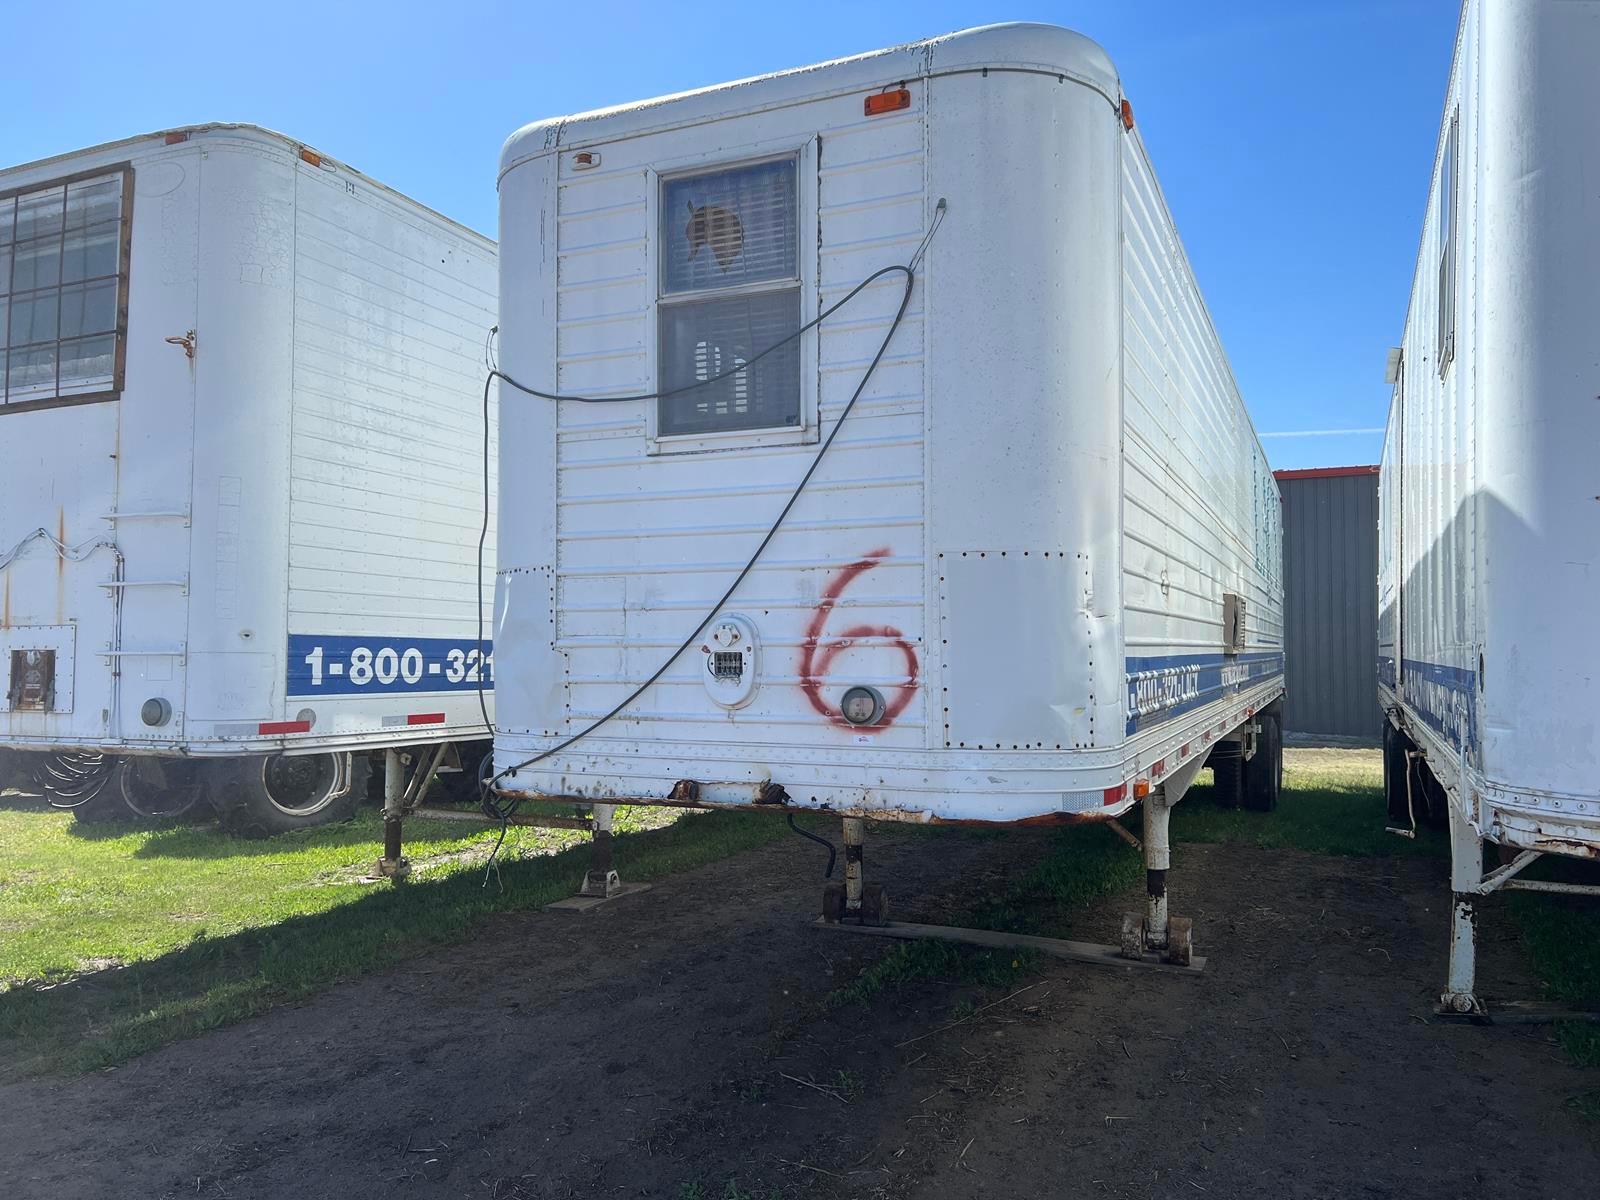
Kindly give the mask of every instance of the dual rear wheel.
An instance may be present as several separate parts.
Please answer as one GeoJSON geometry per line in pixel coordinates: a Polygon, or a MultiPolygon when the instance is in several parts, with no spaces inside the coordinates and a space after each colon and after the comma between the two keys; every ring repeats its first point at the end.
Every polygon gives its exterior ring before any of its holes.
{"type": "Polygon", "coordinates": [[[367,794],[372,762],[367,755],[344,752],[289,756],[283,754],[251,756],[219,763],[214,767],[213,801],[224,829],[240,837],[260,838],[349,820],[367,794]]]}
{"type": "Polygon", "coordinates": [[[71,811],[78,822],[92,824],[178,818],[207,802],[215,808],[224,828],[239,836],[257,838],[348,820],[366,794],[370,762],[366,755],[339,753],[252,756],[213,762],[157,756],[121,756],[79,752],[37,756],[32,782],[53,807],[71,811]]]}
{"type": "Polygon", "coordinates": [[[1257,734],[1255,754],[1246,759],[1238,742],[1219,743],[1211,752],[1209,764],[1213,772],[1214,794],[1218,805],[1228,808],[1242,807],[1251,811],[1268,812],[1275,810],[1282,787],[1283,742],[1280,710],[1274,708],[1258,714],[1255,719],[1260,728],[1257,734]]]}

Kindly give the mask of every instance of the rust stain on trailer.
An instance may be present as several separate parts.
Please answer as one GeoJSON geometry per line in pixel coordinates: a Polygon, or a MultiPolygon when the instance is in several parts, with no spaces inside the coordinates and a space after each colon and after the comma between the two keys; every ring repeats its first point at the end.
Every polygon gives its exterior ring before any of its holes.
{"type": "Polygon", "coordinates": [[[1054,827],[1095,823],[1115,822],[1115,817],[1102,809],[1071,812],[1055,812],[1009,821],[988,821],[979,819],[932,817],[929,823],[944,826],[965,826],[976,827],[1001,825],[1024,827],[1054,827]]]}
{"type": "MultiPolygon", "coordinates": [[[[57,587],[56,624],[65,624],[65,575],[66,559],[64,553],[57,553],[56,558],[57,587]]],[[[58,521],[57,534],[58,544],[64,548],[67,544],[64,507],[58,507],[58,521]]]]}
{"type": "Polygon", "coordinates": [[[826,587],[816,607],[802,644],[799,671],[800,686],[814,710],[835,725],[852,730],[880,730],[888,728],[909,705],[918,688],[920,662],[915,645],[897,628],[886,625],[857,625],[824,640],[823,630],[841,595],[856,578],[877,566],[891,555],[890,548],[884,547],[869,552],[861,559],[841,569],[826,587]],[[907,681],[896,686],[878,721],[868,725],[854,725],[822,698],[821,687],[835,658],[842,652],[864,639],[885,639],[896,645],[904,656],[907,681]]]}

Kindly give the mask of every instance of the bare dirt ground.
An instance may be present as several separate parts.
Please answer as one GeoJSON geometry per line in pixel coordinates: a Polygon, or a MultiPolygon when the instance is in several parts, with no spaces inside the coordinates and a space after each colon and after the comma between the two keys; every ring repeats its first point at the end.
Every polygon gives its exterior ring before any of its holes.
{"type": "MultiPolygon", "coordinates": [[[[887,950],[886,942],[804,927],[818,897],[820,854],[796,839],[682,876],[590,915],[528,914],[494,920],[470,943],[92,1077],[22,1083],[0,1090],[0,1195],[16,1200],[104,1197],[670,1197],[674,1198],[1080,1196],[1179,1197],[1574,1197],[1600,1175],[1600,1134],[1564,1101],[1593,1082],[1566,1064],[1545,1029],[1439,1026],[1424,1021],[1442,973],[1444,866],[1433,861],[1344,859],[1232,846],[1179,846],[1172,879],[1175,912],[1191,915],[1209,969],[1200,977],[1052,962],[1016,986],[1027,989],[941,1032],[933,1032],[1005,994],[932,981],[882,993],[872,1005],[822,1009],[821,998],[887,950]]],[[[954,831],[936,838],[884,835],[869,844],[869,871],[890,883],[900,917],[936,921],[1022,873],[1043,847],[1033,836],[978,837],[954,831]]],[[[1532,995],[1504,924],[1486,928],[1490,993],[1532,995]]],[[[1074,935],[1110,941],[1134,894],[1111,898],[1074,921],[1074,935]]]]}

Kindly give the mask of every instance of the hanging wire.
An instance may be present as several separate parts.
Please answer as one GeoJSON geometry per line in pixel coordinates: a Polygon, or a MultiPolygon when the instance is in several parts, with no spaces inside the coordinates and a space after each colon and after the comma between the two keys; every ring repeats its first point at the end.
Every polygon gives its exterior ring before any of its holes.
{"type": "MultiPolygon", "coordinates": [[[[522,796],[497,797],[497,785],[504,778],[569,748],[618,716],[652,686],[700,636],[752,571],[810,482],[883,359],[909,307],[916,276],[930,242],[942,224],[948,207],[941,197],[929,227],[909,262],[879,268],[808,322],[744,362],[718,374],[674,388],[617,396],[579,396],[545,391],[523,383],[494,368],[485,379],[483,398],[483,472],[484,508],[478,548],[479,587],[478,622],[479,660],[483,661],[483,619],[481,584],[489,520],[489,392],[495,379],[524,394],[540,399],[594,404],[623,403],[664,399],[694,391],[746,370],[820,325],[881,278],[899,274],[905,279],[897,311],[863,375],[781,510],[741,569],[695,627],[644,681],[604,714],[548,748],[498,772],[484,780],[479,794],[483,812],[501,822],[501,829],[484,874],[485,887],[506,837],[510,820],[522,803],[522,796]]],[[[493,733],[481,670],[477,691],[485,727],[493,733]]]]}

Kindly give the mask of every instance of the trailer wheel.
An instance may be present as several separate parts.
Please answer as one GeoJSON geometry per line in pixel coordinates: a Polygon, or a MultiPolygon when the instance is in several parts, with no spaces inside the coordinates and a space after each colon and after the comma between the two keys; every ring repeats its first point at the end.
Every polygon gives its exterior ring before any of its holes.
{"type": "MultiPolygon", "coordinates": [[[[101,798],[122,809],[122,817],[155,820],[176,818],[190,811],[203,799],[206,791],[204,778],[199,765],[191,761],[147,756],[126,756],[116,762],[101,798]]],[[[85,819],[80,809],[79,820],[85,819]]]]}
{"type": "Polygon", "coordinates": [[[1215,802],[1221,807],[1231,809],[1240,807],[1243,796],[1243,757],[1238,743],[1223,742],[1216,745],[1211,751],[1208,761],[1213,773],[1213,791],[1215,802]]]}
{"type": "Polygon", "coordinates": [[[238,837],[259,838],[345,821],[352,817],[366,793],[371,766],[367,755],[347,753],[249,756],[225,765],[215,800],[223,826],[238,837]]]}
{"type": "Polygon", "coordinates": [[[1243,802],[1245,807],[1253,811],[1268,812],[1275,810],[1281,789],[1282,775],[1282,746],[1281,717],[1276,711],[1259,714],[1259,730],[1255,755],[1243,764],[1243,802]]]}
{"type": "Polygon", "coordinates": [[[1392,724],[1385,720],[1383,734],[1382,764],[1383,768],[1383,785],[1387,812],[1390,825],[1399,828],[1408,828],[1412,817],[1407,795],[1406,777],[1407,763],[1405,755],[1405,738],[1392,724]]]}
{"type": "Polygon", "coordinates": [[[455,749],[461,770],[437,775],[436,784],[444,798],[452,802],[476,804],[480,799],[482,783],[492,772],[493,756],[493,742],[487,739],[456,743],[455,749]]]}

